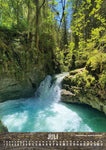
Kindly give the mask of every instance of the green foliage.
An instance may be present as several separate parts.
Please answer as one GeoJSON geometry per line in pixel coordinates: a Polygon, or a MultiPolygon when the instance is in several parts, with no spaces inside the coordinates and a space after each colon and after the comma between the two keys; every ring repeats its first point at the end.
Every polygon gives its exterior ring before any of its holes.
{"type": "MultiPolygon", "coordinates": [[[[68,32],[67,25],[67,17],[68,13],[67,10],[63,10],[62,18],[60,24],[61,24],[60,29],[56,17],[59,17],[60,15],[56,8],[58,3],[56,0],[46,1],[39,0],[35,1],[31,0],[19,0],[15,1],[11,0],[0,0],[0,28],[3,32],[0,33],[0,56],[1,66],[2,70],[15,70],[15,67],[18,71],[32,67],[29,65],[37,63],[39,58],[40,60],[43,56],[43,61],[47,57],[51,63],[44,61],[46,63],[48,70],[52,70],[53,69],[57,72],[67,71],[72,69],[84,67],[87,61],[90,57],[95,55],[99,53],[100,51],[104,53],[106,46],[106,40],[105,25],[106,27],[105,18],[105,8],[103,5],[105,4],[104,0],[78,0],[80,1],[74,0],[68,0],[66,8],[72,7],[72,18],[71,23],[70,32],[68,32]],[[71,6],[69,5],[71,1],[71,6]],[[14,48],[16,48],[15,53],[14,48]]],[[[91,68],[93,64],[95,69],[95,64],[92,63],[91,68]]],[[[86,65],[89,66],[89,61],[86,65]]],[[[100,58],[97,58],[100,62],[100,58]]],[[[100,69],[101,71],[102,67],[101,65],[100,69]]]]}
{"type": "MultiPolygon", "coordinates": [[[[98,63],[96,63],[97,67],[101,60],[101,56],[99,54],[97,58],[97,54],[101,52],[105,52],[106,46],[106,34],[105,30],[106,24],[106,20],[105,15],[106,17],[106,12],[103,6],[105,4],[104,0],[98,0],[100,1],[95,0],[91,1],[92,0],[83,1],[85,0],[80,1],[74,0],[76,1],[70,0],[68,1],[71,1],[72,12],[71,29],[71,40],[68,48],[70,49],[69,54],[66,56],[70,56],[70,60],[68,63],[72,62],[72,56],[75,55],[75,68],[84,67],[84,66],[89,58],[93,56],[95,56],[94,60],[95,61],[95,59],[98,59],[98,63]],[[100,58],[98,57],[100,56],[100,58]]],[[[94,64],[94,69],[96,67],[95,64],[95,62],[93,64],[93,59],[92,62],[92,67],[94,64]]],[[[72,67],[69,68],[72,69],[72,67]]],[[[94,58],[90,58],[92,59],[94,58]]],[[[71,67],[71,64],[70,65],[71,67]]],[[[87,65],[88,67],[88,64],[87,65]]]]}
{"type": "Polygon", "coordinates": [[[82,60],[77,60],[75,63],[75,68],[81,68],[85,66],[86,64],[86,60],[80,59],[82,60]]]}
{"type": "Polygon", "coordinates": [[[64,53],[62,50],[61,52],[58,46],[55,50],[55,61],[54,59],[56,73],[63,72],[68,70],[67,66],[64,65],[64,61],[65,57],[64,58],[64,53]]]}
{"type": "Polygon", "coordinates": [[[100,53],[102,52],[98,53],[98,54],[94,56],[89,59],[86,65],[86,69],[92,74],[95,76],[98,76],[99,73],[103,73],[101,72],[106,69],[106,53],[100,53]]]}
{"type": "Polygon", "coordinates": [[[45,66],[44,71],[50,73],[50,74],[54,72],[53,70],[55,62],[55,57],[60,57],[58,62],[59,62],[61,70],[63,68],[63,64],[64,56],[62,56],[62,52],[61,51],[60,56],[56,56],[55,53],[56,48],[58,45],[57,41],[58,39],[58,26],[57,21],[53,18],[55,18],[56,12],[51,11],[51,7],[54,7],[58,4],[54,1],[52,1],[51,5],[48,1],[44,1],[40,0],[37,1],[27,0],[28,1],[22,0],[13,1],[9,0],[0,0],[0,53],[0,72],[8,72],[15,74],[16,76],[20,76],[25,72],[26,72],[36,64],[37,64],[41,61],[44,65],[45,66]]]}
{"type": "Polygon", "coordinates": [[[103,90],[104,89],[105,91],[106,87],[106,71],[102,71],[104,72],[100,75],[99,82],[103,90]]]}
{"type": "Polygon", "coordinates": [[[101,89],[105,90],[106,86],[106,70],[105,72],[106,68],[106,53],[100,53],[90,58],[87,63],[86,68],[83,72],[83,69],[77,69],[73,71],[70,72],[70,85],[74,86],[78,85],[76,86],[81,87],[89,88],[93,87],[93,88],[97,86],[98,84],[99,83],[101,87],[101,89]]]}
{"type": "Polygon", "coordinates": [[[92,86],[96,83],[95,76],[94,78],[91,74],[90,76],[89,72],[86,70],[84,71],[80,73],[80,72],[76,74],[74,78],[71,78],[71,84],[73,85],[77,85],[79,87],[91,88],[91,86],[92,86]]]}
{"type": "Polygon", "coordinates": [[[24,28],[22,29],[25,29],[27,22],[26,14],[25,16],[27,10],[25,9],[26,5],[24,0],[10,1],[12,0],[0,0],[0,4],[1,8],[0,9],[1,9],[0,14],[0,26],[4,27],[4,26],[9,29],[15,26],[16,27],[18,28],[19,26],[20,30],[23,26],[24,24],[24,28]]]}

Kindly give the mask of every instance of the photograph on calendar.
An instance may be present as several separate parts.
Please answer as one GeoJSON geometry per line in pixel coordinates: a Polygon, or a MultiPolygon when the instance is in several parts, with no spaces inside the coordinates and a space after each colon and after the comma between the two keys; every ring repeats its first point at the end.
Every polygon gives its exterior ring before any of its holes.
{"type": "MultiPolygon", "coordinates": [[[[106,1],[104,0],[0,0],[0,133],[10,133],[14,132],[18,133],[33,132],[64,132],[68,133],[81,132],[106,132],[106,1]]],[[[58,134],[50,135],[47,138],[58,138],[58,134]]]]}

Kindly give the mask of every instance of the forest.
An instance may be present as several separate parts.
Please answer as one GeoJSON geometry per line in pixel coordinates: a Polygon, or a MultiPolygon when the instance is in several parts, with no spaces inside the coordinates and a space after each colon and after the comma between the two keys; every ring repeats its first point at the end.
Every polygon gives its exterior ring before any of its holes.
{"type": "Polygon", "coordinates": [[[83,0],[79,1],[67,0],[69,1],[63,0],[58,1],[54,0],[43,0],[45,1],[37,0],[39,1],[33,0],[15,0],[17,1],[9,0],[0,0],[0,61],[3,66],[0,70],[4,69],[4,71],[11,70],[15,67],[15,70],[28,69],[28,67],[32,62],[36,64],[39,60],[41,55],[47,55],[49,63],[50,64],[46,63],[48,70],[52,72],[53,68],[55,72],[60,72],[65,71],[84,66],[89,58],[97,54],[101,56],[101,53],[105,53],[105,41],[106,37],[105,30],[106,25],[105,21],[106,17],[106,9],[105,11],[106,2],[103,0],[83,0]],[[68,21],[68,16],[70,13],[67,8],[71,8],[70,23],[69,25],[68,21]],[[57,9],[57,5],[61,5],[61,12],[57,9]],[[12,46],[17,48],[17,50],[13,50],[12,46]],[[22,43],[23,49],[21,46],[22,43]]]}
{"type": "Polygon", "coordinates": [[[106,88],[106,0],[0,0],[0,86],[1,84],[0,93],[0,102],[10,99],[14,99],[22,97],[29,97],[37,88],[39,84],[46,75],[49,74],[51,75],[63,72],[70,72],[70,76],[74,70],[85,68],[84,74],[78,75],[72,82],[72,79],[64,81],[67,85],[69,81],[70,82],[78,87],[83,86],[88,89],[93,88],[97,88],[98,96],[103,101],[105,101],[106,96],[105,92],[106,88]],[[25,89],[26,85],[28,85],[28,89],[25,89]],[[19,92],[24,89],[23,93],[19,92]],[[14,91],[13,95],[10,94],[14,91]],[[15,85],[16,89],[13,89],[15,85]]]}

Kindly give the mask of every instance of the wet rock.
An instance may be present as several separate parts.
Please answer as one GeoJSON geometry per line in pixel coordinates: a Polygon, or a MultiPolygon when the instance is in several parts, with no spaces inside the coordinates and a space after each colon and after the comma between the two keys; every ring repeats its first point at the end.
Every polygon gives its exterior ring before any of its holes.
{"type": "Polygon", "coordinates": [[[62,95],[70,96],[71,97],[76,95],[72,93],[71,92],[64,89],[62,89],[61,94],[62,95]]]}
{"type": "Polygon", "coordinates": [[[34,93],[38,87],[40,83],[44,78],[46,75],[46,74],[40,66],[38,71],[37,68],[33,68],[33,70],[29,72],[24,74],[25,75],[20,76],[20,78],[16,78],[15,76],[5,75],[7,74],[2,74],[0,77],[0,102],[3,102],[7,100],[11,100],[21,98],[27,98],[33,96],[34,93]]]}

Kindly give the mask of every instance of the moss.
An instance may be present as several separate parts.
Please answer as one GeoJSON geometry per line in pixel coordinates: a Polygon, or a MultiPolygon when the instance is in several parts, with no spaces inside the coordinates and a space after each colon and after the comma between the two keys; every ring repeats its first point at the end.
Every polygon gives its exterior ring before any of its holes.
{"type": "MultiPolygon", "coordinates": [[[[78,81],[78,83],[80,78],[80,83],[82,83],[86,88],[90,88],[92,86],[96,83],[96,81],[95,77],[94,77],[90,74],[89,73],[87,70],[83,70],[85,71],[81,74],[79,74],[81,75],[77,77],[78,81]],[[78,80],[78,78],[79,78],[79,79],[78,80]]],[[[77,84],[80,86],[81,86],[79,83],[77,84]]]]}
{"type": "Polygon", "coordinates": [[[54,73],[53,66],[54,68],[53,59],[53,49],[51,45],[51,44],[48,45],[52,48],[48,47],[48,49],[46,49],[47,45],[45,43],[45,51],[41,50],[42,49],[31,48],[31,43],[25,39],[27,35],[28,34],[22,33],[17,34],[16,30],[12,35],[11,31],[0,30],[0,78],[1,84],[0,82],[1,88],[3,85],[3,88],[0,89],[0,97],[1,101],[4,101],[10,99],[16,99],[22,97],[27,97],[32,96],[36,89],[47,74],[52,74],[54,73]],[[11,83],[14,83],[15,80],[17,84],[13,86],[11,86],[11,83]],[[5,79],[8,79],[9,83],[5,83],[5,79]],[[8,36],[8,31],[11,34],[9,35],[8,36]],[[31,78],[31,83],[29,79],[29,78],[31,78]],[[6,86],[7,84],[7,88],[6,86]]]}
{"type": "Polygon", "coordinates": [[[8,132],[7,126],[6,128],[2,123],[0,119],[0,132],[8,132]]]}
{"type": "Polygon", "coordinates": [[[69,75],[74,75],[78,73],[78,74],[82,73],[85,69],[86,68],[82,68],[80,69],[76,69],[72,71],[68,72],[71,74],[69,75]]]}
{"type": "MultiPolygon", "coordinates": [[[[35,48],[32,49],[29,44],[28,41],[26,43],[26,34],[23,33],[17,34],[16,30],[12,35],[12,31],[9,30],[4,31],[3,28],[0,32],[0,71],[1,73],[5,72],[8,74],[10,73],[15,75],[20,78],[20,75],[24,73],[24,74],[29,71],[36,65],[40,63],[44,64],[44,72],[46,72],[49,74],[53,73],[53,53],[52,55],[53,51],[51,48],[45,48],[46,52],[42,52],[39,50],[35,48]],[[8,32],[11,34],[8,36],[8,32]]],[[[50,43],[49,47],[51,45],[50,43]]],[[[46,45],[45,45],[46,47],[48,46],[46,45]]]]}
{"type": "Polygon", "coordinates": [[[93,58],[87,61],[90,62],[91,62],[90,65],[92,64],[92,68],[87,69],[88,65],[84,70],[84,68],[80,69],[75,69],[77,70],[70,71],[70,75],[64,78],[63,87],[64,88],[72,92],[78,97],[82,95],[86,97],[89,95],[91,96],[90,98],[91,100],[93,96],[94,99],[98,98],[97,99],[103,102],[105,102],[106,98],[106,91],[105,93],[106,85],[106,75],[105,60],[106,62],[105,58],[105,55],[101,54],[99,55],[104,58],[102,60],[103,61],[99,62],[101,60],[101,58],[100,60],[97,55],[93,57],[97,57],[94,61],[94,67],[93,64],[93,58]],[[92,71],[94,68],[95,72],[92,72],[92,71]],[[98,67],[99,68],[99,72],[96,71],[98,71],[98,67]],[[97,65],[99,63],[100,64],[99,66],[97,65]],[[98,61],[97,58],[98,58],[99,59],[99,61],[98,61]],[[101,68],[103,69],[100,70],[100,68],[101,68]],[[95,63],[97,62],[97,64],[95,63]],[[91,61],[92,59],[92,62],[91,61]]]}
{"type": "Polygon", "coordinates": [[[99,82],[101,86],[102,89],[106,89],[106,72],[104,71],[103,70],[103,74],[100,75],[99,82]]]}
{"type": "Polygon", "coordinates": [[[70,72],[70,75],[75,75],[70,79],[71,81],[71,85],[76,85],[77,86],[84,87],[85,85],[86,88],[90,88],[92,86],[96,83],[96,81],[95,77],[90,74],[89,73],[88,71],[83,68],[81,69],[77,69],[73,71],[70,72]]]}
{"type": "Polygon", "coordinates": [[[89,59],[86,65],[86,68],[89,72],[91,74],[97,78],[98,76],[98,74],[102,73],[103,70],[106,69],[106,53],[100,53],[102,52],[98,53],[98,54],[94,56],[89,59]]]}
{"type": "Polygon", "coordinates": [[[65,82],[62,82],[71,86],[74,86],[86,88],[90,88],[95,85],[97,81],[93,75],[92,77],[91,73],[90,75],[88,71],[83,68],[81,69],[77,69],[73,71],[70,72],[70,76],[67,76],[63,81],[65,82]]]}
{"type": "Polygon", "coordinates": [[[67,76],[63,79],[62,84],[63,85],[67,85],[71,86],[71,76],[67,76]]]}

